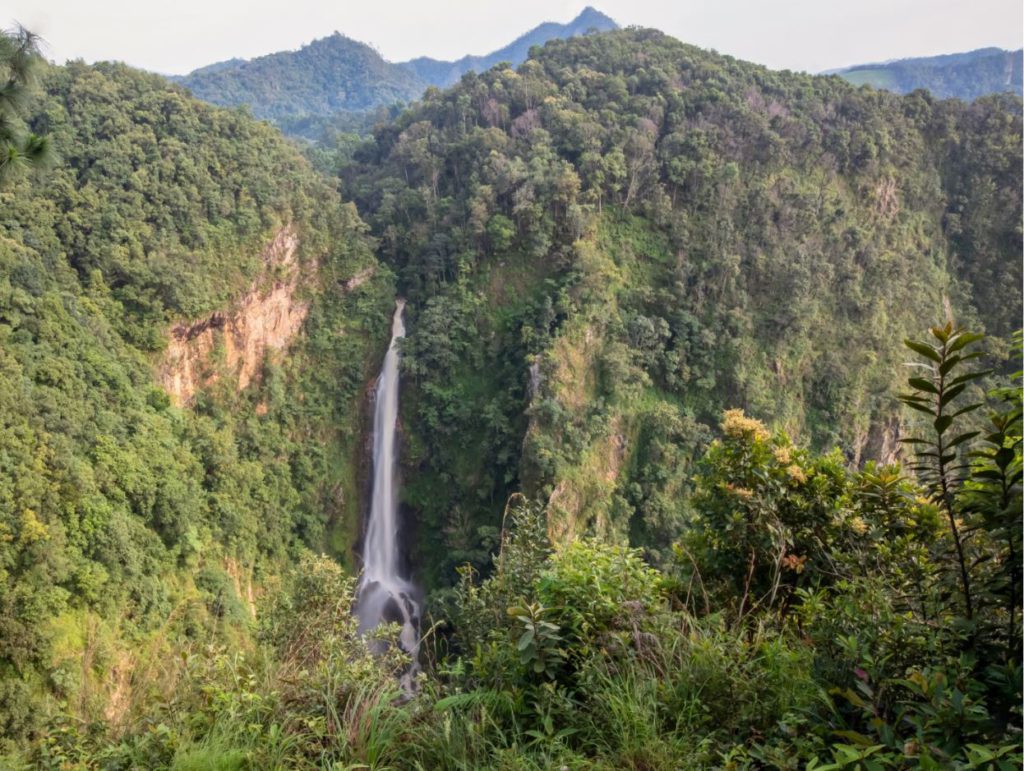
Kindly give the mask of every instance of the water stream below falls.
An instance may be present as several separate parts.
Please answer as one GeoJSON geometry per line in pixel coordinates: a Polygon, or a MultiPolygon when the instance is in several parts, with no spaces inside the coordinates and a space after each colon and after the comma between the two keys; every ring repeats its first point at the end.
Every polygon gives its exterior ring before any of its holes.
{"type": "Polygon", "coordinates": [[[356,609],[360,633],[367,633],[383,623],[398,623],[401,628],[398,644],[415,660],[418,652],[420,611],[417,588],[402,573],[398,508],[396,434],[399,388],[399,354],[397,342],[405,333],[403,318],[404,301],[398,300],[393,318],[391,340],[376,387],[373,429],[373,482],[371,504],[363,548],[363,572],[358,591],[356,609]]]}

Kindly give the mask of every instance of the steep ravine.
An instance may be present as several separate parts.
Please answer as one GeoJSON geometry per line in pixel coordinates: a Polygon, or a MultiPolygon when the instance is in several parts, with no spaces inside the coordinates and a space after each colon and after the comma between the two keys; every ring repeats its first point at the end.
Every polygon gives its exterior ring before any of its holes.
{"type": "MultiPolygon", "coordinates": [[[[159,380],[178,406],[189,404],[198,389],[222,377],[230,378],[240,392],[256,378],[268,351],[285,351],[301,327],[309,311],[309,303],[296,297],[301,281],[313,279],[314,266],[306,268],[306,276],[297,258],[300,239],[296,228],[290,224],[279,229],[262,252],[263,270],[247,291],[230,310],[215,312],[205,318],[175,325],[171,330],[168,346],[159,366],[159,380]]],[[[360,274],[350,280],[356,287],[366,278],[360,274]]]]}

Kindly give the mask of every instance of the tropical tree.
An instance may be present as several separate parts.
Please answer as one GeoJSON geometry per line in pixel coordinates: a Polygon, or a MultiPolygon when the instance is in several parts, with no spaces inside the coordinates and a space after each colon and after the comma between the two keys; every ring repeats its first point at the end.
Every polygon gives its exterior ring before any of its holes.
{"type": "Polygon", "coordinates": [[[39,48],[39,37],[19,26],[12,31],[0,31],[0,187],[4,186],[13,177],[23,170],[45,168],[53,162],[53,153],[48,137],[38,135],[26,129],[24,121],[28,103],[38,70],[43,61],[39,48]]]}

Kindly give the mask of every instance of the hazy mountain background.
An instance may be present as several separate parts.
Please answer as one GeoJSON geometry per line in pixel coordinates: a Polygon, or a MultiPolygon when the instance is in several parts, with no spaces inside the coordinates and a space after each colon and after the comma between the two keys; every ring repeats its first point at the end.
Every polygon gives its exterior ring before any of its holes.
{"type": "MultiPolygon", "coordinates": [[[[531,48],[554,40],[618,29],[617,22],[589,5],[569,23],[544,22],[507,45],[486,55],[468,55],[453,62],[422,57],[399,63],[387,62],[374,48],[337,32],[294,51],[284,51],[249,60],[235,59],[214,63],[175,79],[204,101],[223,106],[247,106],[254,116],[272,121],[288,134],[329,145],[338,143],[338,135],[367,135],[374,125],[396,115],[398,107],[418,99],[428,86],[445,87],[455,84],[467,72],[481,72],[503,61],[515,66],[526,60],[531,48]]],[[[971,52],[856,66],[832,71],[855,85],[868,85],[904,94],[923,87],[941,98],[955,97],[970,100],[989,93],[1021,93],[1021,53],[989,48],[971,52]]]]}
{"type": "Polygon", "coordinates": [[[600,32],[618,29],[618,25],[609,17],[589,5],[573,20],[565,24],[550,22],[542,24],[521,36],[507,46],[484,56],[466,56],[454,62],[442,61],[424,57],[417,58],[400,65],[416,73],[425,82],[440,87],[454,85],[466,72],[481,72],[501,62],[517,65],[526,60],[531,47],[544,44],[552,39],[565,39],[593,32],[600,32]]]}
{"type": "Polygon", "coordinates": [[[575,19],[565,24],[543,23],[497,51],[481,56],[468,56],[453,62],[422,58],[403,63],[389,63],[371,47],[338,33],[312,42],[297,51],[280,52],[250,60],[234,59],[212,64],[175,79],[204,101],[223,106],[248,106],[254,116],[274,121],[291,133],[313,136],[330,122],[316,119],[333,118],[347,126],[365,127],[367,120],[373,121],[373,109],[414,101],[429,86],[443,87],[452,84],[467,72],[480,72],[502,61],[516,66],[525,60],[532,46],[590,32],[617,29],[615,21],[588,6],[575,19]]]}
{"type": "Polygon", "coordinates": [[[929,57],[903,59],[881,63],[860,65],[829,71],[856,85],[867,85],[900,93],[908,93],[917,89],[927,89],[940,98],[958,98],[969,101],[988,94],[999,93],[1012,93],[1020,95],[1024,89],[1022,81],[1022,63],[1024,59],[1024,50],[1009,51],[996,48],[985,48],[968,52],[929,57]]]}
{"type": "Polygon", "coordinates": [[[188,88],[200,99],[221,106],[248,106],[254,116],[274,121],[301,116],[328,116],[341,111],[358,111],[399,102],[409,102],[420,96],[427,83],[408,69],[386,61],[370,46],[337,33],[315,41],[296,51],[281,52],[250,60],[234,60],[212,64],[179,79],[180,83],[188,88]]]}

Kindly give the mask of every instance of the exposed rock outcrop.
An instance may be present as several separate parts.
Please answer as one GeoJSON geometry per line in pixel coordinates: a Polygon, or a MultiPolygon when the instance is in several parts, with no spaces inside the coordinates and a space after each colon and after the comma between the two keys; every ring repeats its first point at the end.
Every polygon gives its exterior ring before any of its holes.
{"type": "Polygon", "coordinates": [[[308,303],[296,298],[301,272],[297,259],[299,240],[295,227],[289,224],[278,231],[263,252],[264,271],[230,311],[214,313],[203,319],[174,326],[171,330],[169,343],[159,369],[159,380],[177,406],[188,404],[198,389],[222,377],[231,377],[238,391],[247,387],[257,375],[268,351],[286,349],[304,322],[309,309],[308,303]],[[213,356],[218,349],[222,347],[222,356],[213,356]]]}
{"type": "Polygon", "coordinates": [[[874,460],[883,465],[888,465],[898,462],[900,457],[900,438],[904,433],[904,426],[901,418],[896,414],[871,426],[868,431],[859,433],[853,437],[851,462],[854,467],[860,467],[865,461],[874,460]]]}

